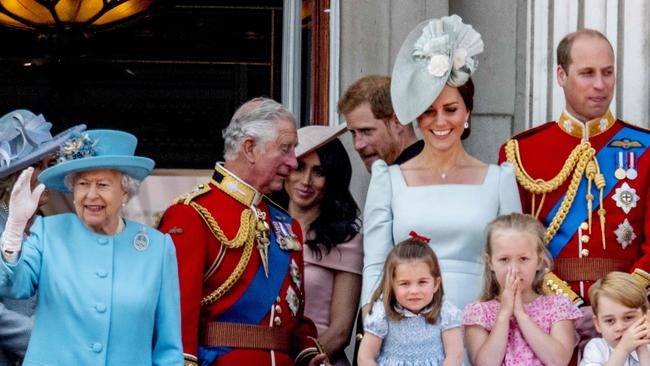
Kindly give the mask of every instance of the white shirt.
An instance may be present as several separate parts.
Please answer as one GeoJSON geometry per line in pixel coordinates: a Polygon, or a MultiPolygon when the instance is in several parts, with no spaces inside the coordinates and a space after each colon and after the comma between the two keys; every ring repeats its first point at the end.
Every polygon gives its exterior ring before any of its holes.
{"type": "MultiPolygon", "coordinates": [[[[584,350],[579,366],[598,366],[603,365],[610,359],[613,350],[606,342],[603,338],[594,338],[589,341],[584,350]]],[[[632,351],[628,356],[623,365],[626,366],[638,366],[640,363],[636,351],[632,351]]],[[[650,350],[650,345],[647,345],[648,349],[650,350]]]]}

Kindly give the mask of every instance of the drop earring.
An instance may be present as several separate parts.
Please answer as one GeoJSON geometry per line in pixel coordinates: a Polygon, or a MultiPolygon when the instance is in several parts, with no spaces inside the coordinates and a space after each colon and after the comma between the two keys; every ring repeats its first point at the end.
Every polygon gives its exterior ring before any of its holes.
{"type": "Polygon", "coordinates": [[[469,126],[469,121],[465,121],[464,124],[464,129],[468,129],[470,125],[469,126]]]}

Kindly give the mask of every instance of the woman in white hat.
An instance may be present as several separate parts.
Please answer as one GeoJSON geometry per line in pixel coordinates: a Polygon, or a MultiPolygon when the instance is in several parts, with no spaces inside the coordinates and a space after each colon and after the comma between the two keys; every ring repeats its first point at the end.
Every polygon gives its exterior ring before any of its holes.
{"type": "MultiPolygon", "coordinates": [[[[3,231],[8,217],[8,208],[11,192],[21,170],[30,166],[39,173],[48,167],[56,164],[56,152],[60,144],[74,132],[80,132],[85,129],[85,125],[79,125],[71,128],[55,136],[51,135],[50,131],[52,124],[46,121],[43,115],[37,115],[28,110],[20,109],[8,113],[0,118],[0,233],[3,231]]],[[[8,366],[17,364],[17,360],[23,358],[27,347],[32,326],[32,317],[36,301],[36,296],[28,299],[20,300],[2,298],[0,304],[0,366],[8,366]]],[[[41,196],[38,204],[39,208],[47,203],[49,196],[46,190],[41,196]]],[[[32,189],[39,185],[35,175],[31,182],[32,189]]]]}
{"type": "Polygon", "coordinates": [[[361,285],[362,249],[359,220],[359,209],[349,190],[352,170],[350,161],[342,142],[336,137],[348,130],[344,124],[336,127],[308,126],[299,129],[296,151],[298,166],[285,181],[284,192],[289,197],[282,198],[291,216],[300,222],[305,243],[303,247],[305,284],[305,315],[314,321],[317,328],[320,342],[333,365],[351,365],[343,352],[348,344],[356,313],[361,285]]]}
{"type": "Polygon", "coordinates": [[[481,289],[483,268],[484,228],[496,216],[521,210],[513,169],[510,165],[499,166],[486,164],[472,156],[464,149],[461,139],[469,134],[474,87],[470,77],[477,67],[476,55],[483,51],[483,43],[479,34],[469,25],[463,23],[460,17],[454,15],[422,22],[410,33],[399,51],[392,74],[391,97],[398,120],[405,124],[416,120],[425,144],[423,151],[405,164],[389,166],[383,161],[374,162],[364,213],[364,263],[362,303],[367,305],[376,286],[387,254],[394,244],[406,239],[411,230],[431,239],[429,244],[439,257],[446,299],[460,309],[478,298],[481,289]]]}
{"type": "Polygon", "coordinates": [[[170,237],[144,225],[124,219],[120,215],[121,209],[137,190],[140,181],[150,173],[155,163],[150,159],[133,155],[138,140],[132,134],[112,130],[92,130],[67,140],[61,149],[60,163],[39,174],[39,180],[50,189],[73,193],[75,212],[36,219],[30,229],[31,234],[25,239],[22,234],[35,210],[44,185],[32,189],[29,182],[34,172],[31,167],[21,173],[11,195],[7,224],[1,239],[3,259],[0,263],[0,291],[17,298],[29,297],[38,289],[35,323],[23,365],[183,365],[180,329],[180,307],[175,250],[170,237]]]}

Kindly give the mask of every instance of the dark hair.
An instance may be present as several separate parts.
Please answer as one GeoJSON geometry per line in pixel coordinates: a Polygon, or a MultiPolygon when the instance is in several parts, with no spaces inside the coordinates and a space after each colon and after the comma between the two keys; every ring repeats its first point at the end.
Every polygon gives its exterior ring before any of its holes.
{"type": "Polygon", "coordinates": [[[377,75],[369,75],[356,81],[347,89],[342,97],[337,104],[338,112],[345,115],[351,112],[363,103],[369,103],[373,114],[375,118],[387,121],[394,115],[394,111],[391,100],[390,89],[391,78],[387,76],[377,75]]]}
{"type": "MultiPolygon", "coordinates": [[[[421,240],[416,238],[408,238],[397,245],[392,249],[384,263],[384,267],[382,277],[378,287],[373,294],[370,304],[374,304],[378,299],[382,299],[383,304],[386,315],[392,319],[398,320],[404,316],[395,310],[397,303],[393,290],[393,282],[397,265],[417,261],[423,261],[429,266],[433,279],[441,278],[441,272],[437,257],[428,244],[421,240]]],[[[432,300],[425,308],[431,307],[431,311],[425,314],[425,320],[431,324],[435,324],[441,309],[444,294],[442,282],[441,282],[438,289],[434,294],[432,300]]]]}
{"type": "Polygon", "coordinates": [[[568,74],[569,67],[573,60],[571,58],[571,51],[575,40],[585,37],[599,38],[605,40],[609,44],[613,51],[611,44],[605,35],[595,29],[584,28],[568,34],[560,41],[556,51],[557,62],[562,68],[564,72],[568,74]]]}
{"type": "MultiPolygon", "coordinates": [[[[310,247],[319,260],[322,256],[322,248],[328,253],[337,245],[351,240],[360,230],[359,216],[360,210],[350,192],[349,187],[351,181],[352,171],[350,160],[344,147],[340,140],[336,138],[319,148],[315,151],[319,158],[322,170],[325,177],[325,191],[320,206],[320,214],[305,231],[314,233],[313,239],[305,239],[305,244],[310,247]]],[[[288,207],[289,196],[284,189],[272,196],[275,201],[284,207],[288,207]]]]}
{"type": "Polygon", "coordinates": [[[320,257],[321,252],[319,247],[324,247],[327,254],[337,244],[351,240],[360,230],[359,217],[360,211],[349,189],[352,173],[351,162],[341,141],[337,138],[316,150],[326,179],[325,192],[320,205],[320,214],[309,227],[309,231],[313,231],[315,235],[314,239],[306,240],[306,244],[320,257]]]}
{"type": "Polygon", "coordinates": [[[470,113],[470,117],[468,119],[469,127],[465,129],[461,135],[461,140],[468,138],[471,132],[471,113],[473,109],[473,100],[475,89],[473,82],[471,78],[469,78],[466,83],[462,85],[457,88],[462,98],[467,109],[470,113]]]}

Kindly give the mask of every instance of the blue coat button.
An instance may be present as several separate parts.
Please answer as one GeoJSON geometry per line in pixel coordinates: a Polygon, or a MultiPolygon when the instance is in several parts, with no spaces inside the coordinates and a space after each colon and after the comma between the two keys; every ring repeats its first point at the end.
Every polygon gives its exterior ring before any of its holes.
{"type": "Polygon", "coordinates": [[[107,308],[106,305],[102,304],[98,304],[94,306],[96,307],[95,308],[98,313],[103,313],[105,312],[107,308]]]}
{"type": "Polygon", "coordinates": [[[92,345],[92,350],[96,353],[100,353],[102,351],[103,347],[101,343],[100,343],[97,342],[92,345]]]}
{"type": "Polygon", "coordinates": [[[100,278],[104,278],[107,277],[108,273],[106,271],[100,270],[98,271],[96,271],[96,275],[100,278]]]}
{"type": "Polygon", "coordinates": [[[102,245],[106,245],[108,243],[108,239],[104,238],[99,238],[98,241],[99,244],[102,245]]]}

